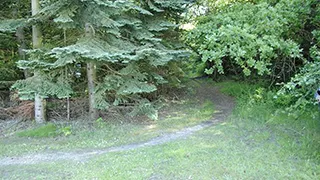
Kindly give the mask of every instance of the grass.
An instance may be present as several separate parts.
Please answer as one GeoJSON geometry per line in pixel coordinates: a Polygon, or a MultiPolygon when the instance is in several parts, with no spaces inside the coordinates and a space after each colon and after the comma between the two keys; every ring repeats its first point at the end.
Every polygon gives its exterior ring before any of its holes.
{"type": "MultiPolygon", "coordinates": [[[[249,85],[244,83],[239,85],[232,82],[216,84],[223,87],[223,91],[230,94],[243,95],[237,99],[237,106],[232,116],[225,122],[200,131],[187,138],[164,144],[127,151],[103,154],[90,159],[78,161],[56,161],[24,166],[12,166],[0,167],[0,177],[7,179],[26,179],[30,178],[39,179],[163,179],[167,180],[186,179],[197,179],[201,180],[214,179],[320,179],[320,164],[319,147],[320,143],[319,122],[313,119],[307,114],[301,114],[300,119],[293,119],[285,113],[277,112],[278,107],[271,101],[272,93],[261,90],[256,91],[258,87],[249,85]]],[[[96,129],[89,133],[93,142],[97,141],[95,133],[99,136],[106,136],[132,139],[147,137],[155,132],[164,131],[169,132],[190,125],[198,123],[212,115],[214,105],[210,102],[203,102],[199,107],[189,102],[174,109],[167,118],[150,125],[125,124],[120,126],[107,124],[108,133],[96,129]],[[132,135],[139,132],[136,137],[132,135]]],[[[64,138],[81,143],[82,139],[75,135],[71,135],[64,138]]],[[[96,142],[86,147],[97,147],[96,142]]],[[[55,141],[51,141],[53,146],[57,146],[55,141]]],[[[125,142],[120,140],[120,144],[125,142]]]]}
{"type": "Polygon", "coordinates": [[[156,123],[156,124],[159,128],[160,129],[172,132],[181,129],[185,127],[192,126],[198,124],[203,121],[211,119],[213,114],[215,110],[214,104],[210,101],[206,101],[201,104],[200,106],[193,103],[189,101],[190,102],[186,102],[187,106],[181,106],[184,108],[174,112],[172,114],[168,116],[164,119],[156,123]]]}
{"type": "Polygon", "coordinates": [[[13,156],[36,152],[57,151],[66,151],[82,149],[98,149],[105,148],[127,144],[147,141],[164,133],[174,132],[186,127],[192,126],[199,123],[210,119],[214,111],[214,105],[211,101],[200,102],[193,98],[186,100],[182,100],[172,104],[164,110],[168,114],[158,121],[154,121],[130,122],[122,123],[119,121],[112,122],[104,120],[100,118],[93,122],[80,121],[70,122],[58,122],[55,124],[51,123],[40,127],[37,125],[33,125],[27,130],[19,132],[5,138],[0,138],[0,157],[13,156]]]}
{"type": "MultiPolygon", "coordinates": [[[[219,84],[223,87],[223,91],[228,94],[234,94],[234,92],[242,92],[240,96],[237,99],[237,106],[234,112],[234,115],[232,119],[233,123],[239,128],[245,130],[242,136],[244,136],[247,131],[257,131],[260,133],[255,136],[264,136],[260,134],[269,134],[269,139],[274,139],[278,138],[279,144],[290,152],[294,152],[295,155],[309,159],[314,159],[319,162],[320,160],[320,123],[319,118],[314,118],[312,113],[304,112],[306,113],[297,113],[299,114],[298,118],[291,116],[284,111],[283,110],[287,107],[281,107],[274,102],[274,93],[266,90],[256,85],[252,85],[244,83],[238,83],[238,85],[233,86],[234,82],[226,82],[219,84]]],[[[317,112],[318,111],[317,107],[311,107],[313,112],[317,112]]]]}
{"type": "Polygon", "coordinates": [[[17,133],[17,136],[22,137],[53,137],[58,135],[58,131],[57,126],[51,123],[48,123],[48,124],[38,127],[34,129],[25,130],[17,133]]]}
{"type": "Polygon", "coordinates": [[[6,167],[6,172],[11,175],[6,176],[15,179],[31,177],[57,179],[63,178],[74,179],[164,179],[197,179],[201,180],[210,179],[317,179],[320,175],[320,165],[311,159],[307,160],[295,155],[292,151],[281,146],[281,139],[270,140],[270,134],[264,133],[260,135],[260,131],[246,131],[246,135],[243,137],[243,130],[238,128],[231,122],[227,122],[207,129],[197,133],[189,138],[158,146],[129,151],[105,154],[89,160],[81,162],[69,162],[43,163],[35,165],[30,165],[18,168],[14,166],[10,167],[6,167]]]}
{"type": "Polygon", "coordinates": [[[19,137],[37,138],[41,138],[56,137],[62,135],[67,136],[71,134],[72,133],[71,126],[65,126],[59,125],[59,127],[55,124],[48,122],[50,123],[38,125],[29,129],[20,131],[15,134],[19,137]]]}

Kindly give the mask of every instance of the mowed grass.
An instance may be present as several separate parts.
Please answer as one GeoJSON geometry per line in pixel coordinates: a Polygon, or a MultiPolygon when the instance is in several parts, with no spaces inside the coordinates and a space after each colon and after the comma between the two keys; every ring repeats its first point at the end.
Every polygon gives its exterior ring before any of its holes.
{"type": "MultiPolygon", "coordinates": [[[[276,113],[277,107],[270,101],[267,91],[262,101],[257,94],[256,88],[247,84],[232,86],[235,82],[226,82],[218,85],[222,87],[222,91],[229,94],[242,92],[243,96],[237,99],[237,106],[232,116],[226,121],[218,125],[207,128],[195,133],[187,138],[178,140],[161,145],[146,147],[128,151],[112,152],[87,159],[76,161],[67,161],[45,162],[31,165],[9,166],[0,166],[0,174],[3,179],[118,179],[161,179],[165,180],[188,179],[197,179],[201,180],[214,179],[320,179],[320,158],[319,154],[320,142],[320,123],[307,114],[302,114],[299,119],[293,119],[283,113],[276,113]]],[[[186,112],[180,111],[179,115],[189,119],[186,124],[192,124],[197,123],[193,115],[200,117],[196,112],[206,114],[212,106],[209,102],[204,102],[197,111],[187,113],[190,109],[186,106],[186,112]]],[[[174,126],[183,127],[182,122],[173,122],[174,116],[164,120],[165,126],[159,121],[155,129],[171,132],[174,126]],[[169,127],[170,118],[173,125],[169,127]]],[[[154,132],[146,129],[146,134],[154,132]]]]}

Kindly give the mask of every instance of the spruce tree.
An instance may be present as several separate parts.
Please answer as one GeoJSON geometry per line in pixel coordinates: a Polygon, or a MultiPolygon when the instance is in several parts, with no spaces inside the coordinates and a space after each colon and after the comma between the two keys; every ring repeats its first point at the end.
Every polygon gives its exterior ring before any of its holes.
{"type": "MultiPolygon", "coordinates": [[[[178,42],[177,24],[178,18],[183,9],[185,1],[118,1],[107,1],[97,0],[93,1],[65,0],[52,1],[48,0],[43,2],[43,9],[28,21],[44,23],[53,20],[60,29],[74,33],[73,38],[77,40],[69,44],[51,48],[46,47],[39,50],[29,51],[29,56],[38,57],[30,61],[19,61],[20,68],[39,69],[43,74],[43,83],[48,87],[42,87],[41,93],[46,96],[68,97],[72,92],[70,79],[62,78],[61,71],[67,67],[71,67],[77,64],[87,64],[87,73],[88,87],[86,88],[89,93],[90,101],[95,106],[90,108],[91,120],[96,117],[95,109],[105,109],[111,106],[124,105],[136,105],[131,114],[147,114],[150,118],[157,119],[156,111],[146,95],[157,90],[157,86],[167,82],[164,77],[167,71],[169,62],[177,61],[187,56],[187,53],[178,42]],[[94,79],[95,67],[97,71],[97,77],[94,79]]],[[[34,89],[27,80],[18,82],[14,87],[18,89],[21,95],[29,95],[34,89]]]]}

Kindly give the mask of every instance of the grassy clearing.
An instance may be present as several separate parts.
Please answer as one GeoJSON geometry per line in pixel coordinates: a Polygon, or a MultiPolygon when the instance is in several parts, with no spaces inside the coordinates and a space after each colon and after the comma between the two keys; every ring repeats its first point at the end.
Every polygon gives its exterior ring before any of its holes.
{"type": "Polygon", "coordinates": [[[164,110],[167,115],[163,116],[159,121],[144,121],[126,122],[124,123],[119,120],[115,120],[114,122],[104,120],[100,118],[93,122],[80,121],[70,122],[56,122],[55,124],[51,123],[40,127],[34,124],[28,129],[14,133],[8,137],[0,138],[0,157],[13,156],[37,152],[39,153],[49,151],[66,151],[82,149],[98,149],[105,148],[127,144],[147,141],[164,133],[174,132],[186,127],[192,126],[199,123],[210,119],[214,111],[214,107],[213,103],[209,101],[201,102],[194,98],[191,97],[185,98],[173,103],[164,110]]]}
{"type": "MultiPolygon", "coordinates": [[[[87,160],[76,162],[57,161],[57,162],[23,166],[10,166],[0,169],[0,175],[6,179],[26,179],[30,178],[39,179],[43,178],[50,179],[161,179],[167,180],[186,179],[197,179],[201,180],[210,179],[312,179],[320,179],[320,159],[319,154],[320,136],[319,121],[314,120],[307,114],[302,114],[299,119],[293,119],[286,114],[280,112],[276,113],[278,107],[270,100],[272,93],[267,92],[246,84],[235,85],[232,81],[219,84],[225,93],[241,95],[237,100],[237,106],[233,114],[228,121],[198,132],[188,138],[157,146],[143,148],[129,151],[109,153],[87,160]]],[[[211,114],[212,103],[205,102],[200,109],[193,111],[186,106],[184,111],[180,111],[175,115],[153,125],[157,127],[142,130],[145,126],[132,131],[146,135],[155,131],[151,129],[172,131],[173,126],[183,127],[182,123],[191,124],[196,122],[191,118],[200,117],[200,114],[211,114]],[[190,120],[176,122],[177,115],[190,120]]],[[[133,134],[123,134],[128,138],[133,134]]]]}
{"type": "Polygon", "coordinates": [[[17,168],[16,166],[6,167],[7,177],[21,179],[28,177],[40,179],[43,178],[58,179],[62,178],[75,179],[160,179],[166,180],[185,179],[196,179],[200,180],[211,179],[318,179],[320,176],[320,166],[312,159],[308,160],[295,155],[294,151],[288,149],[281,145],[284,143],[282,137],[269,138],[273,136],[269,129],[262,128],[248,131],[240,128],[230,121],[197,133],[190,138],[158,146],[123,152],[105,154],[87,161],[79,162],[68,162],[44,163],[35,165],[21,166],[17,168]],[[30,172],[34,172],[31,176],[30,172]]]}

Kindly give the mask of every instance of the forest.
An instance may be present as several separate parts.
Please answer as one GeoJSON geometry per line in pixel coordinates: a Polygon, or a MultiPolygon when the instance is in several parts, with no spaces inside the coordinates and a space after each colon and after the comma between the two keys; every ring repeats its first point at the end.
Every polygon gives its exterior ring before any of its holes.
{"type": "Polygon", "coordinates": [[[43,178],[48,179],[286,179],[320,179],[320,0],[99,0],[0,0],[0,178],[9,179],[43,178]]]}

